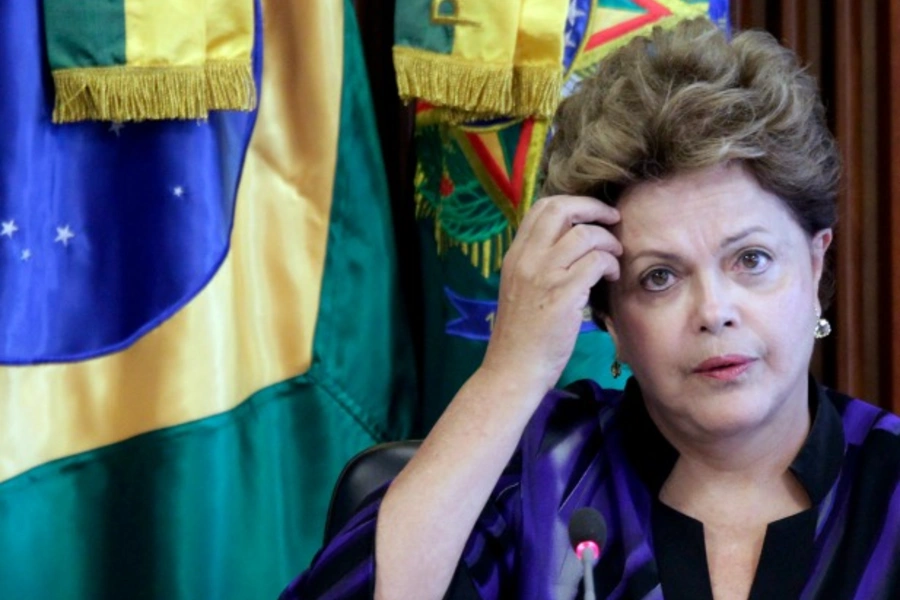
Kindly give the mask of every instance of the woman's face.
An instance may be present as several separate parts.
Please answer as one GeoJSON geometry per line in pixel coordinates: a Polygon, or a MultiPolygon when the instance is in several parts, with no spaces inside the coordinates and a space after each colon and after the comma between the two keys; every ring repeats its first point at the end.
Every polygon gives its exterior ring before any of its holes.
{"type": "Polygon", "coordinates": [[[651,410],[684,432],[708,440],[749,432],[772,422],[785,407],[806,402],[807,376],[819,306],[817,294],[824,256],[831,239],[831,230],[823,230],[811,239],[797,223],[781,200],[760,187],[754,176],[741,165],[730,165],[684,174],[661,182],[640,184],[626,192],[618,206],[622,220],[613,230],[623,245],[621,280],[610,285],[610,318],[606,321],[622,360],[631,366],[651,410]]]}

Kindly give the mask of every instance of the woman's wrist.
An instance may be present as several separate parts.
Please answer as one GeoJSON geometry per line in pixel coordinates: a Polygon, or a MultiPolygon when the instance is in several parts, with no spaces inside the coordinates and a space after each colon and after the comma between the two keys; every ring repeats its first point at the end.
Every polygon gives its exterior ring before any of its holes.
{"type": "Polygon", "coordinates": [[[539,366],[532,368],[524,368],[520,365],[506,365],[493,362],[485,361],[473,374],[468,383],[481,391],[478,395],[488,395],[495,398],[514,399],[521,405],[534,409],[541,400],[553,387],[558,377],[547,372],[539,366]]]}

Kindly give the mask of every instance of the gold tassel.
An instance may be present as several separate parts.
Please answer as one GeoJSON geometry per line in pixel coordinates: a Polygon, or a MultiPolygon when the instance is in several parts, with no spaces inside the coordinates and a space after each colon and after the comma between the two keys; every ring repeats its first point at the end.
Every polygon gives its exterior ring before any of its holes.
{"type": "Polygon", "coordinates": [[[461,242],[454,240],[442,230],[436,222],[435,237],[439,255],[443,255],[449,248],[458,248],[461,253],[468,258],[473,267],[477,269],[486,280],[491,274],[500,270],[505,252],[509,245],[506,241],[511,237],[510,228],[505,231],[486,240],[473,242],[461,242]]]}
{"type": "Polygon", "coordinates": [[[202,66],[180,67],[111,67],[66,69],[52,72],[57,93],[52,122],[63,123],[91,120],[120,122],[171,119],[195,119],[207,117],[209,110],[253,110],[256,106],[255,86],[249,64],[237,61],[227,62],[223,61],[202,66]]]}
{"type": "Polygon", "coordinates": [[[210,61],[204,67],[206,73],[209,110],[234,110],[251,111],[255,109],[257,99],[255,82],[253,78],[252,67],[250,63],[245,61],[210,61]]]}
{"type": "Polygon", "coordinates": [[[534,65],[518,65],[514,68],[513,81],[514,104],[511,115],[523,117],[535,115],[550,118],[554,115],[560,99],[563,81],[562,67],[557,67],[534,65]]]}
{"type": "Polygon", "coordinates": [[[414,198],[415,206],[415,218],[420,219],[435,217],[436,211],[420,194],[416,194],[414,198]]]}
{"type": "Polygon", "coordinates": [[[434,222],[434,234],[437,245],[437,252],[439,256],[445,252],[449,246],[448,236],[444,232],[440,224],[440,220],[437,215],[435,215],[434,222]]]}
{"type": "Polygon", "coordinates": [[[512,97],[513,71],[510,64],[475,64],[452,57],[404,47],[395,47],[393,53],[394,65],[396,70],[399,95],[405,102],[418,97],[431,104],[452,109],[451,113],[460,116],[460,112],[481,115],[508,115],[513,106],[512,97]]]}
{"type": "Polygon", "coordinates": [[[184,119],[205,117],[207,113],[205,98],[205,78],[202,67],[161,68],[104,67],[100,68],[69,69],[54,71],[53,76],[56,89],[56,100],[53,118],[54,123],[63,123],[88,120],[115,121],[137,121],[151,119],[178,118],[184,119]]]}
{"type": "Polygon", "coordinates": [[[399,94],[406,102],[418,97],[436,107],[430,118],[443,122],[460,123],[475,119],[508,116],[519,117],[536,116],[551,119],[559,103],[563,80],[562,68],[558,66],[532,65],[477,64],[452,57],[404,47],[395,47],[393,53],[399,94]]]}
{"type": "Polygon", "coordinates": [[[434,235],[438,255],[442,256],[452,248],[457,248],[481,274],[486,279],[501,269],[504,256],[513,239],[514,228],[511,223],[500,232],[485,240],[470,242],[464,242],[453,239],[443,228],[440,221],[439,212],[422,199],[417,197],[416,208],[416,218],[426,218],[433,219],[434,235]]]}

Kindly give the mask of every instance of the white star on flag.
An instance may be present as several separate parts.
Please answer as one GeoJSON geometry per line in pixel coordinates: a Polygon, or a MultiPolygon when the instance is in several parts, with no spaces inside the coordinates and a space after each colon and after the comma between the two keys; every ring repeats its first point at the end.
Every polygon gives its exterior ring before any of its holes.
{"type": "Polygon", "coordinates": [[[572,36],[572,35],[571,31],[566,33],[565,38],[565,47],[577,47],[577,43],[576,41],[572,36]]]}
{"type": "Polygon", "coordinates": [[[180,198],[184,196],[185,191],[183,187],[181,186],[175,186],[172,190],[173,195],[176,197],[180,198]]]}
{"type": "Polygon", "coordinates": [[[57,232],[57,236],[53,242],[60,242],[66,247],[71,239],[75,237],[75,234],[71,230],[68,224],[64,226],[55,228],[57,232]]]}
{"type": "Polygon", "coordinates": [[[30,249],[24,249],[21,253],[21,260],[23,261],[27,261],[31,258],[32,254],[30,249]]]}
{"type": "Polygon", "coordinates": [[[5,236],[12,238],[14,233],[19,230],[13,219],[9,221],[3,222],[0,226],[2,226],[2,231],[0,231],[0,237],[5,236]]]}
{"type": "Polygon", "coordinates": [[[585,12],[580,10],[577,5],[573,4],[567,18],[569,26],[574,26],[576,20],[586,14],[585,12]]]}
{"type": "Polygon", "coordinates": [[[108,131],[112,132],[117,136],[115,137],[120,137],[121,131],[125,127],[124,123],[115,121],[110,124],[108,131]]]}

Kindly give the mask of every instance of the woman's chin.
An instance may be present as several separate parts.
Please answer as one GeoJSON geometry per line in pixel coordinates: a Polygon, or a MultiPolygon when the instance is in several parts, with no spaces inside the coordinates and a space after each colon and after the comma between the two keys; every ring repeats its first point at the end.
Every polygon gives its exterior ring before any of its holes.
{"type": "Polygon", "coordinates": [[[763,430],[774,421],[775,408],[759,402],[758,397],[748,398],[743,398],[739,396],[729,399],[720,397],[704,402],[703,405],[693,407],[686,417],[691,422],[692,428],[696,429],[705,439],[724,439],[744,436],[763,430]]]}

